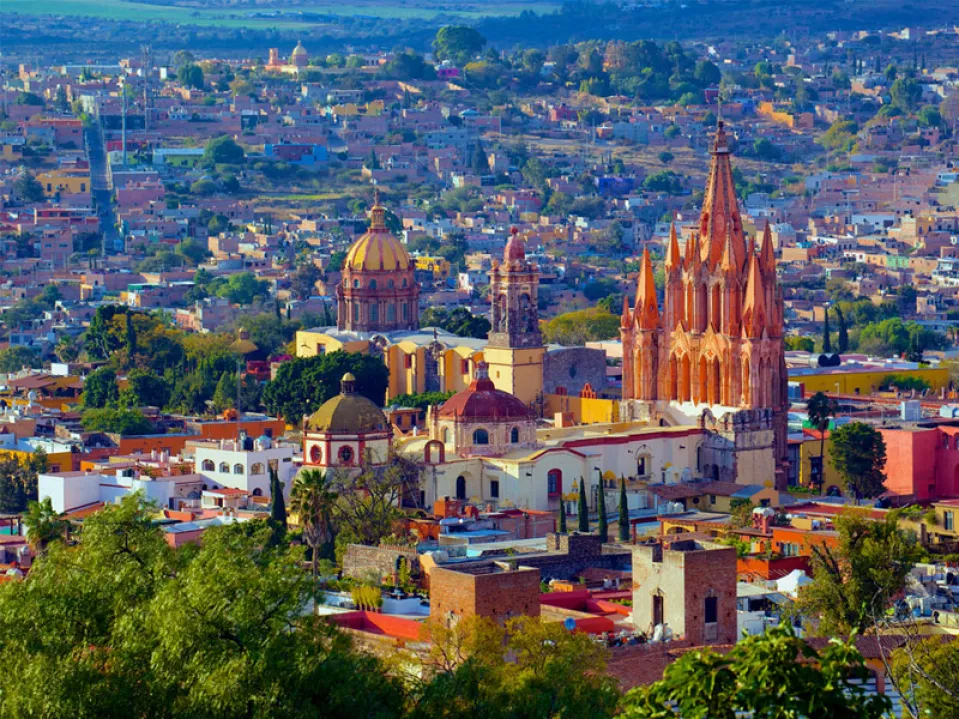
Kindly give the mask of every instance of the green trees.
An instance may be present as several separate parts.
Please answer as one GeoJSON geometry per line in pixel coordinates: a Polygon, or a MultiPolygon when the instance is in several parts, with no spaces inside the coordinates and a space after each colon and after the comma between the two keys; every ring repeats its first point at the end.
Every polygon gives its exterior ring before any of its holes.
{"type": "Polygon", "coordinates": [[[643,183],[643,188],[651,192],[660,192],[669,195],[679,195],[683,190],[683,184],[682,177],[670,170],[664,170],[647,176],[643,183]]]}
{"type": "Polygon", "coordinates": [[[841,354],[846,352],[849,347],[849,340],[845,317],[845,316],[841,307],[838,303],[834,308],[837,318],[838,324],[837,347],[837,351],[841,354]]]}
{"type": "Polygon", "coordinates": [[[171,394],[169,384],[161,377],[150,371],[137,369],[129,372],[127,376],[127,386],[120,394],[119,404],[137,407],[150,406],[160,408],[166,407],[171,394]]]}
{"type": "Polygon", "coordinates": [[[188,88],[197,89],[202,89],[204,85],[204,74],[201,67],[191,62],[180,66],[177,72],[177,78],[181,85],[188,88]]]}
{"type": "Polygon", "coordinates": [[[28,172],[22,172],[13,183],[13,189],[16,195],[26,202],[35,203],[42,202],[45,196],[43,187],[39,181],[33,175],[28,172]]]}
{"type": "Polygon", "coordinates": [[[903,589],[906,576],[920,556],[920,550],[916,543],[899,529],[897,516],[894,512],[879,520],[871,520],[860,510],[848,510],[833,520],[840,537],[835,550],[825,543],[811,544],[813,582],[804,588],[797,601],[797,610],[802,616],[815,618],[812,630],[820,636],[844,635],[863,631],[884,615],[891,602],[903,589]]]}
{"type": "Polygon", "coordinates": [[[944,717],[959,716],[959,645],[952,641],[947,642],[936,636],[923,639],[916,635],[913,640],[893,653],[891,665],[893,682],[903,698],[906,709],[911,717],[944,717]]]}
{"type": "Polygon", "coordinates": [[[451,392],[429,392],[413,394],[398,395],[390,399],[390,405],[397,405],[401,407],[408,407],[420,409],[425,411],[429,406],[434,406],[441,405],[455,393],[451,392]]]}
{"type": "Polygon", "coordinates": [[[810,424],[818,430],[821,434],[820,456],[824,456],[824,441],[825,433],[828,428],[830,419],[836,416],[839,409],[837,402],[822,392],[817,392],[807,400],[807,412],[810,424]]]}
{"type": "Polygon", "coordinates": [[[620,488],[618,524],[618,537],[621,542],[628,542],[630,539],[630,528],[628,512],[626,486],[625,481],[625,477],[621,478],[620,488]]]}
{"type": "Polygon", "coordinates": [[[605,489],[602,478],[600,480],[597,495],[598,526],[597,531],[599,537],[602,543],[608,542],[608,520],[606,514],[605,489]]]}
{"type": "Polygon", "coordinates": [[[486,39],[475,29],[465,26],[444,26],[439,29],[433,42],[434,56],[440,60],[449,60],[457,65],[461,65],[467,62],[477,55],[486,43],[486,39]]]}
{"type": "Polygon", "coordinates": [[[822,352],[825,354],[831,354],[831,342],[829,322],[829,317],[828,306],[824,313],[823,335],[822,344],[822,352]]]}
{"type": "Polygon", "coordinates": [[[896,79],[892,84],[890,91],[892,105],[896,107],[906,114],[910,114],[915,110],[918,105],[922,95],[922,87],[918,80],[913,77],[908,76],[904,76],[896,79]]]}
{"type": "Polygon", "coordinates": [[[205,164],[226,164],[235,165],[242,164],[245,159],[244,149],[239,145],[229,136],[223,135],[209,141],[205,147],[203,157],[201,161],[205,164]]]}
{"type": "Polygon", "coordinates": [[[290,495],[290,509],[297,519],[297,523],[303,530],[303,536],[311,551],[312,573],[314,585],[317,577],[321,546],[332,541],[332,514],[337,497],[336,491],[324,472],[318,469],[305,469],[298,474],[294,481],[290,495]]]}
{"type": "Polygon", "coordinates": [[[482,145],[481,141],[477,140],[472,153],[472,169],[474,173],[481,176],[488,175],[491,171],[487,155],[485,150],[482,145]]]}
{"type": "Polygon", "coordinates": [[[235,407],[236,401],[236,379],[233,373],[224,372],[221,376],[217,384],[212,400],[212,406],[215,412],[220,413],[227,409],[235,407]]]}
{"type": "Polygon", "coordinates": [[[548,342],[560,344],[566,346],[579,346],[588,341],[609,339],[619,335],[620,316],[594,308],[585,310],[579,310],[558,315],[546,323],[544,330],[544,339],[548,342]]]}
{"type": "Polygon", "coordinates": [[[32,548],[39,553],[45,552],[46,548],[50,543],[63,537],[67,528],[67,522],[61,519],[59,515],[52,506],[52,501],[49,496],[40,501],[29,501],[27,511],[23,519],[27,527],[27,539],[32,548]]]}
{"type": "Polygon", "coordinates": [[[880,432],[869,425],[861,422],[852,422],[832,432],[831,457],[832,463],[844,481],[848,492],[859,498],[876,497],[884,491],[883,483],[885,478],[886,448],[885,443],[880,432]]]}
{"type": "Polygon", "coordinates": [[[229,276],[226,283],[217,290],[217,295],[228,299],[231,303],[243,305],[251,304],[257,299],[262,300],[266,299],[269,293],[269,282],[265,280],[258,280],[252,272],[241,272],[229,276]]]}
{"type": "Polygon", "coordinates": [[[584,478],[581,476],[579,485],[578,508],[578,528],[580,532],[589,532],[589,525],[588,508],[585,487],[584,478]]]}
{"type": "Polygon", "coordinates": [[[116,373],[111,367],[102,367],[89,374],[84,381],[82,399],[85,408],[103,408],[112,404],[116,404],[119,399],[119,392],[116,373]]]}
{"type": "Polygon", "coordinates": [[[830,150],[844,152],[849,152],[855,144],[859,127],[857,123],[847,120],[837,120],[830,127],[817,141],[824,147],[830,150]]]}
{"type": "Polygon", "coordinates": [[[383,405],[388,384],[388,372],[382,361],[375,357],[338,351],[310,358],[296,358],[283,363],[278,370],[275,378],[266,384],[262,399],[268,411],[297,425],[301,418],[312,413],[324,402],[339,393],[343,375],[351,371],[356,378],[357,391],[370,399],[379,406],[383,405]]]}
{"type": "Polygon", "coordinates": [[[467,308],[456,308],[451,311],[434,307],[429,307],[421,314],[419,322],[421,328],[430,327],[437,327],[462,337],[470,337],[485,340],[491,327],[489,320],[481,315],[473,315],[467,308]]]}
{"type": "Polygon", "coordinates": [[[47,467],[46,454],[39,449],[29,461],[21,463],[18,459],[13,457],[0,459],[0,513],[16,513],[23,512],[27,507],[29,502],[37,499],[37,473],[45,471],[47,467]]]}
{"type": "Polygon", "coordinates": [[[560,533],[567,533],[567,522],[565,502],[561,499],[560,502],[560,507],[558,511],[558,520],[557,531],[560,533]]]}
{"type": "Polygon", "coordinates": [[[28,347],[16,345],[4,348],[0,352],[0,373],[13,374],[27,368],[36,368],[40,366],[40,362],[38,353],[28,347]]]}
{"type": "Polygon", "coordinates": [[[84,412],[81,422],[85,430],[112,433],[116,433],[125,436],[150,434],[155,431],[152,423],[140,412],[136,410],[106,407],[98,409],[88,409],[84,412]]]}
{"type": "Polygon", "coordinates": [[[852,641],[832,641],[820,652],[794,634],[790,625],[769,628],[764,634],[743,638],[728,654],[720,655],[709,649],[688,652],[667,668],[662,681],[631,690],[619,704],[623,719],[672,719],[677,716],[693,718],[730,719],[745,715],[770,719],[801,719],[809,717],[855,716],[861,719],[881,719],[892,706],[885,695],[869,695],[860,683],[871,675],[852,641]]]}
{"type": "Polygon", "coordinates": [[[269,524],[272,530],[271,543],[278,544],[287,531],[287,514],[282,483],[280,482],[276,466],[271,461],[269,465],[270,487],[270,493],[271,499],[269,524]]]}

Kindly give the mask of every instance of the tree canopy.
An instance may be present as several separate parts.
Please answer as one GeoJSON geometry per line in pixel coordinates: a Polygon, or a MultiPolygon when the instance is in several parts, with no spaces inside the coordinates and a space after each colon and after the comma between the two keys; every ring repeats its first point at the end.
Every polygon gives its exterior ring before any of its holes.
{"type": "Polygon", "coordinates": [[[886,452],[885,443],[880,432],[869,425],[861,422],[852,422],[833,431],[830,452],[832,463],[842,478],[848,491],[856,497],[876,497],[884,491],[886,452]]]}

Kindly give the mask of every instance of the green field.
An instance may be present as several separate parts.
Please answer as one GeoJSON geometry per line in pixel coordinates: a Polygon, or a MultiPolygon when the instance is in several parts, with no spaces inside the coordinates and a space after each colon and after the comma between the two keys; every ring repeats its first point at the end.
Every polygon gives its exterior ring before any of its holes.
{"type": "Polygon", "coordinates": [[[316,23],[287,16],[280,18],[254,16],[274,12],[292,13],[298,12],[345,16],[365,16],[389,19],[430,19],[439,15],[460,17],[466,20],[490,16],[514,15],[526,10],[537,12],[548,12],[558,8],[559,2],[532,1],[466,2],[421,0],[417,2],[384,3],[373,0],[366,2],[342,3],[335,0],[318,0],[302,6],[289,5],[238,7],[205,9],[189,7],[170,7],[123,0],[45,0],[39,3],[34,0],[2,0],[3,13],[20,13],[26,15],[78,16],[122,20],[156,21],[184,24],[228,26],[292,28],[312,25],[316,23]]]}

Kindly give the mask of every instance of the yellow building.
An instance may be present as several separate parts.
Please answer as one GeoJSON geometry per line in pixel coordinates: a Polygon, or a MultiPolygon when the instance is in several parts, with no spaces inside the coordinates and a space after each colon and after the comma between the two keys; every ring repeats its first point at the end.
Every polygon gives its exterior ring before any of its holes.
{"type": "Polygon", "coordinates": [[[415,266],[416,270],[425,272],[427,271],[432,272],[434,280],[443,281],[449,278],[451,269],[449,261],[443,257],[422,256],[415,258],[415,266]]]}
{"type": "MultiPolygon", "coordinates": [[[[810,479],[812,468],[811,458],[818,458],[820,454],[820,442],[818,438],[810,436],[806,436],[800,442],[799,453],[798,480],[801,487],[812,488],[810,479]]],[[[828,495],[833,486],[842,494],[844,485],[837,471],[830,460],[830,453],[831,439],[827,436],[826,441],[823,446],[824,451],[823,466],[823,484],[821,490],[822,495],[828,495]]]]}
{"type": "Polygon", "coordinates": [[[90,187],[90,176],[88,170],[72,169],[58,169],[37,174],[36,178],[43,187],[46,196],[52,196],[60,191],[71,194],[77,194],[89,191],[90,187]]]}
{"type": "Polygon", "coordinates": [[[949,371],[945,368],[929,368],[914,369],[881,369],[845,370],[841,368],[830,369],[826,368],[813,372],[789,370],[789,381],[803,383],[806,396],[819,392],[837,393],[847,395],[869,395],[876,391],[887,376],[898,375],[921,379],[927,382],[934,391],[949,386],[949,371]]]}
{"type": "Polygon", "coordinates": [[[389,373],[387,400],[400,395],[432,391],[457,392],[467,387],[472,379],[476,363],[482,360],[484,341],[457,336],[442,330],[435,331],[425,328],[420,330],[377,333],[343,332],[333,326],[300,331],[295,335],[297,357],[311,357],[340,350],[353,353],[376,354],[382,357],[389,373]]]}
{"type": "Polygon", "coordinates": [[[65,472],[72,471],[74,454],[70,445],[61,442],[33,437],[16,441],[12,435],[8,435],[13,441],[4,441],[0,446],[0,458],[6,459],[11,458],[15,459],[21,464],[25,464],[37,456],[39,450],[46,454],[47,472],[65,472]]]}

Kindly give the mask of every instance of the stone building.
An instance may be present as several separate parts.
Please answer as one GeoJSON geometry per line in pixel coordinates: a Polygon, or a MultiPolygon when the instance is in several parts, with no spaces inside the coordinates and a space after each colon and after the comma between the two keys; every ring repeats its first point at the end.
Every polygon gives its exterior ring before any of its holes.
{"type": "Polygon", "coordinates": [[[714,451],[703,462],[708,477],[750,482],[766,481],[776,476],[777,487],[785,484],[787,385],[783,337],[783,300],[776,274],[776,262],[768,224],[759,250],[752,241],[747,245],[736,196],[726,132],[720,121],[711,152],[712,160],[698,229],[690,237],[681,256],[674,226],[665,259],[665,285],[663,307],[660,311],[649,253],[644,252],[634,306],[625,301],[620,325],[623,344],[623,397],[628,406],[627,416],[681,425],[697,418],[705,428],[724,432],[714,451]],[[747,416],[729,418],[741,410],[749,410],[747,416]]]}
{"type": "Polygon", "coordinates": [[[667,625],[675,639],[684,639],[694,646],[713,644],[734,644],[737,640],[737,561],[735,548],[691,539],[680,539],[669,543],[659,542],[633,547],[633,620],[636,628],[651,636],[657,625],[667,625]]]}
{"type": "Polygon", "coordinates": [[[519,565],[516,561],[509,560],[453,569],[434,567],[429,574],[430,590],[430,617],[452,624],[464,618],[475,617],[490,618],[501,622],[513,617],[524,616],[538,617],[540,613],[540,573],[538,569],[519,565]]]}
{"type": "Polygon", "coordinates": [[[386,210],[377,199],[371,211],[370,229],[352,245],[343,264],[341,284],[337,288],[338,329],[353,332],[390,332],[400,330],[416,330],[419,326],[419,287],[414,276],[414,265],[404,246],[386,227],[386,210]]]}

